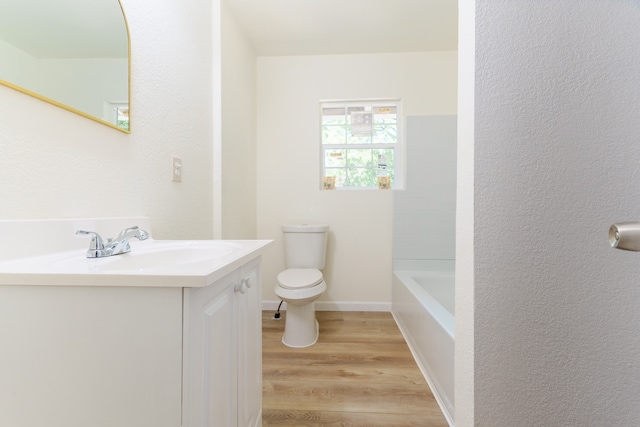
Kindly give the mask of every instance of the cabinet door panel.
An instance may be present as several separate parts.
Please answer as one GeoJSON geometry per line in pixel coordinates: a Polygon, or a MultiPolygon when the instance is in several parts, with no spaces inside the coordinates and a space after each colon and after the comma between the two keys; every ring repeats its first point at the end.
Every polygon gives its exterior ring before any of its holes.
{"type": "Polygon", "coordinates": [[[239,365],[238,370],[238,380],[239,386],[238,407],[239,425],[252,427],[261,425],[262,387],[262,341],[261,290],[259,268],[259,260],[248,265],[241,270],[241,276],[247,289],[245,294],[237,294],[239,319],[238,352],[239,365]]]}
{"type": "Polygon", "coordinates": [[[184,360],[184,416],[183,425],[191,427],[261,427],[262,387],[262,347],[260,258],[256,258],[211,286],[195,289],[185,289],[184,360]]]}
{"type": "Polygon", "coordinates": [[[237,393],[234,326],[234,285],[237,281],[235,274],[209,287],[187,290],[188,296],[187,300],[189,317],[187,370],[188,385],[186,392],[188,427],[206,427],[235,426],[237,418],[235,397],[237,393]]]}

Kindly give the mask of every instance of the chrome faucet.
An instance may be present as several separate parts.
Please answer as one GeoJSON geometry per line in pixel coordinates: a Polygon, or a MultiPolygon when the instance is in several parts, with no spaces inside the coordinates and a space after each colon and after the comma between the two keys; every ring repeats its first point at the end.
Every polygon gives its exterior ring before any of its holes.
{"type": "Polygon", "coordinates": [[[98,233],[91,231],[77,230],[75,235],[91,235],[92,238],[89,249],[87,251],[87,258],[96,258],[112,256],[127,253],[131,251],[129,240],[134,237],[140,240],[145,240],[149,238],[149,234],[137,226],[133,226],[123,230],[119,234],[116,238],[108,238],[106,245],[103,239],[98,233]]]}
{"type": "Polygon", "coordinates": [[[106,248],[112,248],[112,252],[111,255],[116,255],[130,252],[131,248],[129,242],[130,239],[135,237],[139,240],[145,240],[149,238],[149,234],[145,231],[141,229],[137,226],[133,226],[128,228],[121,231],[118,236],[114,239],[108,239],[107,243],[106,248]]]}

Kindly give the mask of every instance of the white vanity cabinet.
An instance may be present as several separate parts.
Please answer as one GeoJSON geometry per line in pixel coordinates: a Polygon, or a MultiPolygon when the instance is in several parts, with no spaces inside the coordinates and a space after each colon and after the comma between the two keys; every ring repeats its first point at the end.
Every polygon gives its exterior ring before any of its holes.
{"type": "Polygon", "coordinates": [[[111,427],[257,427],[261,425],[262,386],[260,257],[256,257],[208,286],[190,288],[170,287],[4,286],[0,286],[0,426],[23,427],[111,427]]]}
{"type": "Polygon", "coordinates": [[[91,230],[103,236],[113,236],[134,225],[149,230],[149,218],[56,219],[52,220],[0,220],[0,235],[8,243],[0,248],[0,427],[260,427],[262,398],[260,265],[262,252],[271,241],[257,240],[228,241],[208,240],[148,240],[132,243],[130,253],[100,258],[87,258],[88,240],[76,237],[76,230],[91,230]]]}
{"type": "Polygon", "coordinates": [[[253,260],[209,286],[200,288],[185,288],[184,307],[183,423],[189,427],[225,427],[229,426],[256,427],[261,425],[262,384],[260,258],[253,260]]]}

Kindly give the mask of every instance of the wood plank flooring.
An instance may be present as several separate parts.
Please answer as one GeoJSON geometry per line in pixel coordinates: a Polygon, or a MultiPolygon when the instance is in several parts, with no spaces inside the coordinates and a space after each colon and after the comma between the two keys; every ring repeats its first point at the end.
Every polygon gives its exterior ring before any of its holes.
{"type": "Polygon", "coordinates": [[[289,348],[281,343],[285,312],[280,320],[272,320],[274,311],[263,311],[263,426],[281,426],[314,427],[320,426],[389,427],[449,427],[390,313],[380,312],[317,312],[321,336],[315,345],[302,349],[289,348]]]}

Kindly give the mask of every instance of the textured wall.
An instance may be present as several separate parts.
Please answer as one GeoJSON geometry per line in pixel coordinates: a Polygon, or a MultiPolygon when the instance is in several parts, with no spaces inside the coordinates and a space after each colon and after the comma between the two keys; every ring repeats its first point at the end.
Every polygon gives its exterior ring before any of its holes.
{"type": "MultiPolygon", "coordinates": [[[[638,219],[640,146],[638,112],[640,108],[640,7],[633,1],[559,1],[492,0],[475,2],[475,84],[474,142],[461,141],[461,150],[470,150],[475,143],[474,175],[475,227],[473,234],[475,284],[460,279],[457,284],[459,294],[472,285],[475,298],[473,325],[475,348],[474,375],[475,425],[463,421],[460,426],[611,426],[640,425],[640,333],[640,286],[640,254],[612,250],[607,243],[607,229],[612,222],[638,219]]],[[[458,414],[471,410],[466,402],[455,402],[458,414]]],[[[463,41],[460,56],[474,54],[463,41]]],[[[466,310],[468,299],[456,306],[456,314],[466,310]]],[[[469,126],[469,116],[460,116],[462,127],[469,126]]],[[[469,1],[460,7],[473,7],[469,1]]],[[[465,373],[469,366],[459,365],[465,373]]]]}
{"type": "Polygon", "coordinates": [[[132,58],[132,134],[127,135],[0,85],[0,145],[3,149],[0,159],[0,218],[44,218],[142,215],[150,217],[156,238],[207,238],[212,236],[212,77],[212,49],[211,6],[208,2],[160,0],[152,3],[137,0],[122,0],[131,32],[132,58]],[[181,184],[170,182],[171,155],[183,157],[184,177],[181,184]]]}
{"type": "Polygon", "coordinates": [[[329,287],[320,300],[335,302],[391,302],[391,238],[392,192],[373,190],[320,191],[319,186],[320,169],[319,124],[319,101],[330,99],[356,99],[402,97],[404,115],[456,114],[456,52],[429,53],[285,57],[258,57],[258,238],[276,239],[265,258],[263,296],[265,300],[277,300],[273,291],[277,274],[284,269],[281,225],[288,223],[326,223],[331,227],[327,266],[324,272],[329,287]]]}

